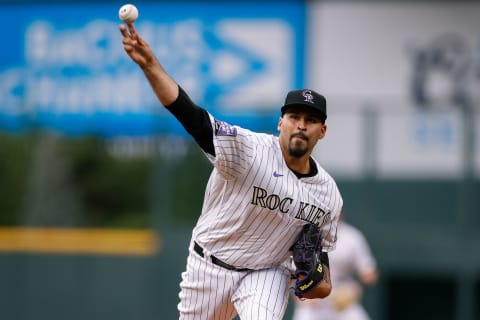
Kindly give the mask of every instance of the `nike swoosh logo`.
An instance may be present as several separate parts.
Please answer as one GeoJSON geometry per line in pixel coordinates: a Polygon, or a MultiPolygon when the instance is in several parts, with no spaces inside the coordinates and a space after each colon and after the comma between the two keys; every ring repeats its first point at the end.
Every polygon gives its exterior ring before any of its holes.
{"type": "Polygon", "coordinates": [[[275,171],[273,173],[274,178],[275,177],[281,177],[284,175],[275,171]]]}

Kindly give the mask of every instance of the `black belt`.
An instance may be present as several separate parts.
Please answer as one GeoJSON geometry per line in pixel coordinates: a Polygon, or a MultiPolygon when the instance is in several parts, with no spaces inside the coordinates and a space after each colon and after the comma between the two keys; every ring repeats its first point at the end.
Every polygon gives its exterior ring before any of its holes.
{"type": "MultiPolygon", "coordinates": [[[[211,255],[211,259],[212,263],[223,268],[234,271],[252,271],[252,269],[244,268],[238,268],[234,266],[228,264],[222,261],[215,257],[216,256],[211,255]]],[[[202,257],[204,257],[204,251],[202,247],[196,242],[194,242],[194,248],[193,248],[196,253],[202,257]]]]}

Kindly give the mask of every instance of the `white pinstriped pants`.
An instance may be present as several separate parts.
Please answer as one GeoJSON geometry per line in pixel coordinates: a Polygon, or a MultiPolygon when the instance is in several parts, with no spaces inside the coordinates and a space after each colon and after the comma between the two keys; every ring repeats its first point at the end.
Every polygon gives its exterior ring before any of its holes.
{"type": "Polygon", "coordinates": [[[290,279],[290,273],[285,267],[279,267],[245,272],[231,271],[216,265],[211,262],[208,257],[203,258],[193,251],[191,244],[187,261],[187,270],[182,273],[181,290],[179,295],[180,299],[178,306],[181,320],[221,320],[232,319],[238,314],[241,320],[278,320],[283,319],[287,304],[290,279]]]}

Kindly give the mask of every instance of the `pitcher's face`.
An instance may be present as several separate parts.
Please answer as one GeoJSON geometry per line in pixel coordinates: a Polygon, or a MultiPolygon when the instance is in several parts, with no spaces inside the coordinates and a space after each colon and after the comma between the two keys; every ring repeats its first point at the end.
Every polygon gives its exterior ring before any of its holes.
{"type": "Polygon", "coordinates": [[[310,155],[318,140],[322,139],[325,136],[327,127],[323,122],[320,116],[314,113],[309,112],[302,108],[293,108],[287,111],[279,120],[278,129],[280,132],[279,139],[281,144],[288,153],[294,157],[300,158],[307,154],[310,155]]]}

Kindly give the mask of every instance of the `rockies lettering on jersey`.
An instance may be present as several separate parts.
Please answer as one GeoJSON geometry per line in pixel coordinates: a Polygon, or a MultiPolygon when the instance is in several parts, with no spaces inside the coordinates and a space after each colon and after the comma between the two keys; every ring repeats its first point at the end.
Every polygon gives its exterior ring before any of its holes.
{"type": "MultiPolygon", "coordinates": [[[[271,210],[278,210],[283,213],[288,213],[290,209],[290,205],[295,201],[289,197],[282,198],[276,194],[268,194],[267,190],[253,185],[253,194],[251,204],[255,205],[259,205],[263,208],[267,208],[271,210]]],[[[321,208],[309,203],[300,202],[300,205],[294,218],[312,223],[316,225],[320,226],[330,218],[330,213],[325,211],[321,208]]]]}
{"type": "Polygon", "coordinates": [[[269,208],[267,209],[274,210],[279,209],[279,211],[283,213],[287,213],[291,209],[287,207],[293,202],[293,198],[286,197],[282,199],[276,194],[270,194],[269,196],[266,190],[255,186],[253,186],[253,195],[251,204],[255,205],[259,205],[264,208],[269,208]]]}
{"type": "Polygon", "coordinates": [[[312,204],[301,202],[300,207],[295,216],[295,218],[310,222],[316,225],[320,226],[326,221],[330,218],[330,213],[325,212],[323,209],[312,204]]]}

